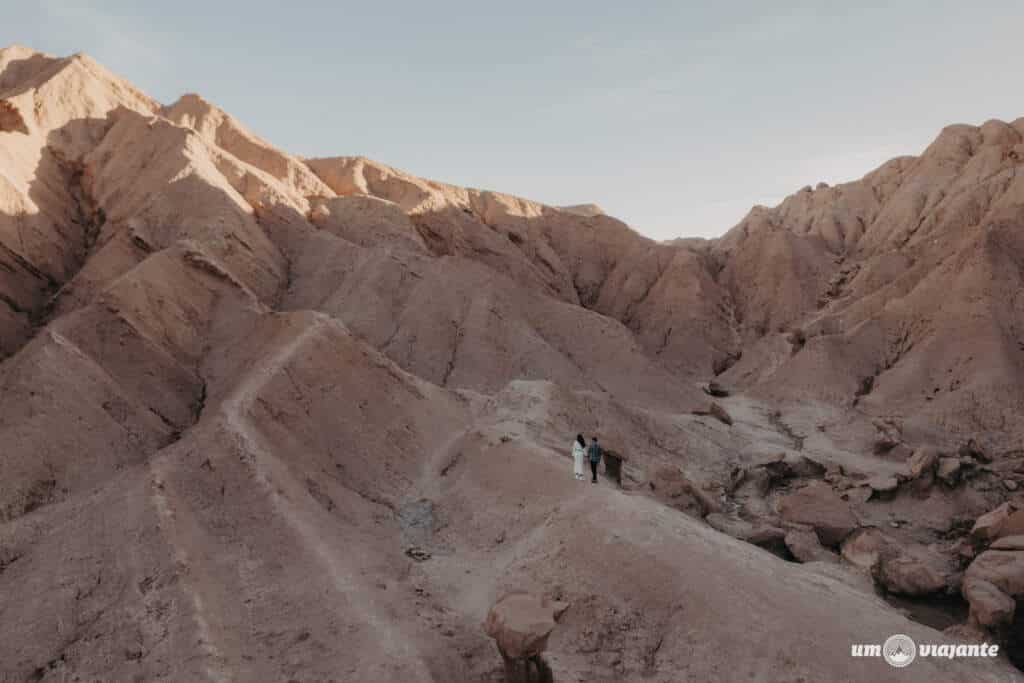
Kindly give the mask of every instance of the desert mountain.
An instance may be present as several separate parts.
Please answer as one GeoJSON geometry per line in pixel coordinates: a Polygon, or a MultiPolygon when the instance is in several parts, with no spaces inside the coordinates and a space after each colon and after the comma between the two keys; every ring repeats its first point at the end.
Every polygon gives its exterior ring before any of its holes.
{"type": "Polygon", "coordinates": [[[510,591],[526,591],[567,605],[544,654],[556,681],[909,680],[879,658],[850,658],[850,647],[904,632],[920,643],[988,638],[1012,658],[914,661],[913,681],[1020,681],[1022,611],[1024,554],[1013,540],[1023,534],[1022,305],[1024,190],[1017,179],[1024,123],[949,127],[920,158],[894,160],[855,183],[800,191],[773,209],[758,208],[720,240],[654,243],[593,205],[558,208],[512,196],[426,180],[363,157],[299,158],[279,150],[197,94],[162,106],[84,55],[61,59],[13,46],[0,54],[0,680],[502,681],[501,660],[481,626],[494,602],[510,591]],[[574,481],[569,448],[576,433],[595,434],[626,459],[622,485],[574,481]]]}

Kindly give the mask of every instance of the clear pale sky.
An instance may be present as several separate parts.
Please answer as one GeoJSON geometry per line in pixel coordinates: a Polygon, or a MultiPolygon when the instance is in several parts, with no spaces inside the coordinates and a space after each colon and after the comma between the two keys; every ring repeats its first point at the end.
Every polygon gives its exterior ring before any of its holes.
{"type": "Polygon", "coordinates": [[[85,51],[165,104],[186,92],[200,92],[282,149],[308,156],[362,154],[426,177],[520,195],[556,205],[593,202],[651,237],[717,236],[736,224],[753,204],[774,204],[803,185],[856,179],[891,156],[919,153],[945,124],[1024,117],[1024,90],[1020,83],[1024,2],[1014,1],[891,0],[887,2],[671,2],[535,1],[331,2],[192,1],[152,2],[46,0],[7,3],[0,26],[0,45],[18,43],[60,56],[85,51]]]}

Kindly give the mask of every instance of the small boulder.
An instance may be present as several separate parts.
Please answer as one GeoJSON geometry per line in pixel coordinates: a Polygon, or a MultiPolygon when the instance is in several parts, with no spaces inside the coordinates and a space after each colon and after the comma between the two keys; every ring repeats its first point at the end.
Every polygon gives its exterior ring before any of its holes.
{"type": "Polygon", "coordinates": [[[874,492],[881,495],[892,493],[898,489],[899,483],[896,477],[884,475],[876,475],[868,480],[866,484],[874,492]]]}
{"type": "Polygon", "coordinates": [[[959,458],[953,457],[940,457],[936,471],[937,478],[949,486],[955,486],[960,477],[961,462],[959,458]]]}
{"type": "Polygon", "coordinates": [[[556,619],[568,608],[565,603],[552,601],[524,592],[514,592],[506,595],[495,603],[489,611],[483,626],[485,633],[494,639],[501,654],[507,660],[522,660],[540,656],[547,647],[548,638],[556,624],[556,619]]]}
{"type": "Polygon", "coordinates": [[[779,500],[778,512],[784,520],[813,527],[823,545],[830,547],[838,546],[859,524],[851,511],[848,503],[840,498],[829,485],[822,482],[813,482],[779,500]]]}
{"type": "Polygon", "coordinates": [[[704,389],[705,393],[714,397],[722,398],[727,397],[731,394],[729,391],[716,381],[711,381],[704,389]]]}
{"type": "Polygon", "coordinates": [[[961,458],[970,458],[975,461],[987,464],[992,462],[991,458],[977,443],[974,439],[970,439],[967,444],[962,445],[958,452],[961,458]]]}
{"type": "Polygon", "coordinates": [[[721,422],[729,426],[733,425],[733,419],[723,407],[717,403],[712,402],[709,408],[709,412],[711,416],[716,418],[721,422]]]}
{"type": "Polygon", "coordinates": [[[997,628],[1012,623],[1015,613],[1016,601],[990,582],[976,578],[964,579],[962,590],[963,595],[970,605],[970,622],[987,628],[997,628]]]}
{"type": "Polygon", "coordinates": [[[935,470],[938,463],[938,454],[934,449],[927,447],[923,447],[915,450],[911,456],[907,464],[908,474],[911,479],[918,479],[926,476],[932,474],[935,470]]]}

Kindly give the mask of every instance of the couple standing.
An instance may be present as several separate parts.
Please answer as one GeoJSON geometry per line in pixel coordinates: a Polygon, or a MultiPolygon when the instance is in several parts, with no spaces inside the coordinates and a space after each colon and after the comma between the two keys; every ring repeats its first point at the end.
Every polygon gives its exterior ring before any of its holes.
{"type": "Polygon", "coordinates": [[[585,480],[584,465],[584,456],[588,456],[592,477],[592,483],[597,483],[597,467],[602,455],[602,451],[596,436],[592,437],[591,445],[588,448],[583,436],[578,434],[573,444],[572,451],[574,463],[574,475],[577,480],[585,480]]]}

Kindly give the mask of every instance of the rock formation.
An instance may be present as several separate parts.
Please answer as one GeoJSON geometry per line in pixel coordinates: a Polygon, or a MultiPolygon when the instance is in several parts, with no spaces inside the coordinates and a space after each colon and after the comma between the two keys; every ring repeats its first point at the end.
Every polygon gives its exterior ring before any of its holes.
{"type": "Polygon", "coordinates": [[[550,669],[544,661],[542,656],[547,646],[548,639],[558,619],[569,606],[563,603],[548,600],[522,592],[508,593],[489,609],[483,630],[494,640],[505,664],[506,680],[510,683],[548,683],[552,680],[550,669]]]}

